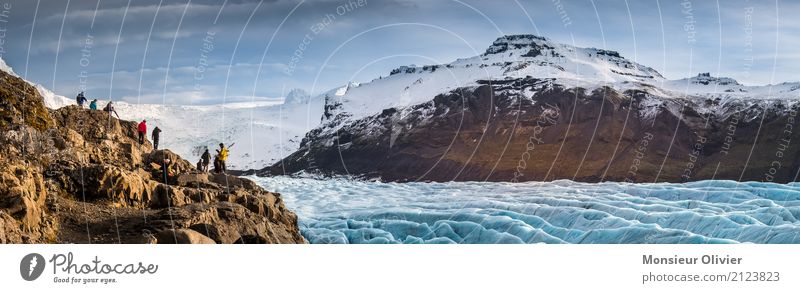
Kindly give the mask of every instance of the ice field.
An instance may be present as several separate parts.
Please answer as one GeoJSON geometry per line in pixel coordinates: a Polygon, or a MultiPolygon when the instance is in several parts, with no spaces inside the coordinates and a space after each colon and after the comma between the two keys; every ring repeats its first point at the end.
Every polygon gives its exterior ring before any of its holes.
{"type": "Polygon", "coordinates": [[[783,184],[723,181],[704,181],[681,184],[582,183],[566,181],[519,183],[459,182],[437,183],[387,183],[338,179],[319,179],[280,177],[266,178],[250,177],[268,190],[281,193],[288,208],[299,215],[302,235],[311,243],[748,243],[800,243],[800,184],[783,184]]]}

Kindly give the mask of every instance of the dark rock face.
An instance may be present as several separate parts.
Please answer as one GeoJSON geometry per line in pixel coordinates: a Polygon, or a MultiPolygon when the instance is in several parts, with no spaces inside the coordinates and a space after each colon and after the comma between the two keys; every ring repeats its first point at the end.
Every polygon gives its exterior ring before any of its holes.
{"type": "Polygon", "coordinates": [[[0,243],[301,243],[305,242],[298,230],[296,216],[284,206],[279,194],[268,192],[249,180],[229,175],[196,173],[192,164],[168,150],[153,150],[150,142],[140,145],[137,140],[136,123],[109,117],[106,113],[70,106],[55,110],[46,110],[41,95],[23,80],[0,71],[0,95],[3,99],[0,110],[3,116],[0,124],[0,243]],[[166,178],[162,170],[165,160],[170,160],[166,178]]]}
{"type": "Polygon", "coordinates": [[[794,181],[800,164],[798,131],[793,131],[798,107],[789,101],[716,100],[692,97],[659,98],[640,90],[616,91],[610,88],[602,88],[589,92],[580,88],[565,88],[549,81],[527,78],[515,80],[485,82],[479,87],[459,89],[436,97],[430,102],[403,109],[388,109],[379,114],[354,121],[336,119],[308,133],[299,150],[273,166],[262,170],[260,174],[291,174],[302,170],[330,175],[347,174],[390,181],[484,181],[520,181],[569,179],[580,181],[679,182],[714,179],[785,182],[794,181]]]}

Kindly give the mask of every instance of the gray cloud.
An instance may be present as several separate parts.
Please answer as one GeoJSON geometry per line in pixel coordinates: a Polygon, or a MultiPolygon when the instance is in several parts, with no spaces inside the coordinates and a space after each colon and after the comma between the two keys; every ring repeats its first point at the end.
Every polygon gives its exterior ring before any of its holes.
{"type": "Polygon", "coordinates": [[[501,34],[537,33],[561,42],[618,50],[625,56],[656,68],[670,78],[679,78],[705,71],[731,76],[748,83],[766,83],[774,71],[777,81],[791,80],[799,66],[794,48],[800,45],[800,38],[789,33],[800,28],[800,21],[790,14],[800,8],[800,4],[779,0],[777,12],[774,3],[752,3],[745,1],[725,1],[719,11],[713,1],[692,1],[698,43],[687,45],[686,19],[679,1],[561,0],[564,9],[559,11],[551,0],[512,1],[453,0],[367,0],[367,6],[338,15],[337,10],[349,0],[277,0],[271,1],[249,0],[197,0],[186,6],[189,0],[133,0],[129,8],[127,0],[72,0],[68,10],[65,1],[41,1],[37,12],[34,0],[9,0],[12,8],[3,58],[19,72],[27,72],[27,78],[45,85],[64,95],[72,96],[80,85],[78,75],[83,69],[90,74],[87,85],[91,94],[153,103],[220,102],[225,94],[232,97],[276,97],[286,88],[298,87],[310,89],[318,72],[321,77],[313,91],[322,91],[349,81],[366,81],[387,73],[392,68],[409,63],[424,64],[436,59],[446,62],[480,53],[501,34]],[[744,8],[754,4],[753,49],[746,52],[744,42],[744,8]],[[292,75],[283,74],[297,48],[308,34],[314,35],[292,75]],[[92,36],[90,64],[82,68],[80,63],[88,34],[92,36]],[[328,14],[336,18],[318,34],[312,33],[311,27],[325,20],[328,14]],[[200,62],[208,63],[208,71],[200,81],[195,78],[195,68],[200,62]],[[203,51],[204,40],[209,32],[213,33],[213,51],[203,51]],[[742,59],[751,56],[756,60],[751,69],[743,70],[742,59]],[[561,13],[566,14],[571,23],[566,26],[561,13]],[[780,59],[780,66],[772,67],[773,58],[780,59]],[[198,85],[203,92],[189,94],[198,85]],[[269,44],[269,50],[260,65],[262,55],[269,44]],[[721,43],[724,48],[722,55],[717,51],[721,43]],[[329,58],[331,62],[323,67],[323,61],[329,58]]]}

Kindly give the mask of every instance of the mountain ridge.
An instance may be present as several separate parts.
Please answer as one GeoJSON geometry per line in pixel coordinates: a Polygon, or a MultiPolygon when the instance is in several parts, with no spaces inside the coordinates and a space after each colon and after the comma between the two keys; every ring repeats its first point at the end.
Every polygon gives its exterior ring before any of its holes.
{"type": "Polygon", "coordinates": [[[545,38],[527,35],[499,37],[484,54],[445,65],[401,67],[388,77],[346,89],[335,96],[326,96],[325,115],[321,126],[309,132],[300,144],[300,149],[280,162],[258,172],[262,175],[290,174],[297,172],[316,172],[328,175],[349,175],[393,181],[547,180],[568,179],[593,182],[607,180],[640,182],[657,181],[681,182],[706,179],[761,180],[792,181],[792,171],[799,168],[797,155],[774,158],[775,141],[791,139],[795,133],[785,137],[777,130],[793,123],[800,96],[797,83],[761,86],[745,86],[730,78],[716,78],[707,73],[680,80],[667,80],[651,68],[628,61],[613,51],[551,43],[545,38]],[[541,152],[537,162],[525,149],[526,139],[544,133],[548,134],[539,140],[541,152]],[[652,153],[645,164],[635,151],[643,136],[659,142],[647,149],[652,153]],[[530,124],[547,116],[544,105],[556,105],[549,110],[563,114],[544,125],[530,124]],[[776,160],[786,167],[778,175],[762,173],[778,173],[765,164],[776,160]],[[719,135],[731,125],[739,131],[731,135],[719,135]],[[636,166],[636,176],[626,176],[626,166],[636,166]],[[463,79],[454,82],[443,77],[448,73],[463,79]],[[519,165],[525,165],[528,176],[519,176],[519,165]],[[480,78],[482,72],[488,73],[488,78],[480,78]]]}

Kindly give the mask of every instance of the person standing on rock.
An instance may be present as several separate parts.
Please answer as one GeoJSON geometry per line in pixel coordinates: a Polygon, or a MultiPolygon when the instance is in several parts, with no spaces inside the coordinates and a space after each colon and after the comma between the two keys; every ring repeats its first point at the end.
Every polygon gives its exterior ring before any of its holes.
{"type": "Polygon", "coordinates": [[[220,164],[219,149],[215,150],[217,154],[214,157],[214,173],[221,173],[221,166],[220,164]]]}
{"type": "Polygon", "coordinates": [[[219,144],[220,148],[218,155],[221,173],[226,173],[227,169],[226,168],[226,161],[228,157],[229,151],[224,145],[225,144],[221,143],[219,144]]]}
{"type": "Polygon", "coordinates": [[[87,102],[87,100],[84,95],[84,92],[81,92],[77,95],[76,100],[77,102],[80,107],[83,108],[83,104],[87,102]]]}
{"type": "Polygon", "coordinates": [[[111,102],[110,100],[106,106],[105,105],[104,111],[107,112],[110,117],[112,113],[117,116],[118,119],[121,119],[115,110],[112,100],[111,102]]]}
{"type": "Polygon", "coordinates": [[[99,100],[95,99],[94,100],[93,99],[89,105],[90,110],[97,110],[97,101],[99,100]]]}
{"type": "Polygon", "coordinates": [[[152,131],[152,137],[154,149],[158,149],[159,140],[160,136],[160,132],[161,132],[160,128],[156,126],[152,131]]]}
{"type": "Polygon", "coordinates": [[[141,120],[143,121],[138,124],[138,136],[140,145],[144,143],[144,139],[147,131],[146,120],[141,120]]]}
{"type": "Polygon", "coordinates": [[[200,171],[207,172],[208,172],[209,162],[210,164],[210,158],[211,156],[207,147],[204,152],[201,156],[202,166],[202,170],[200,171]]]}

